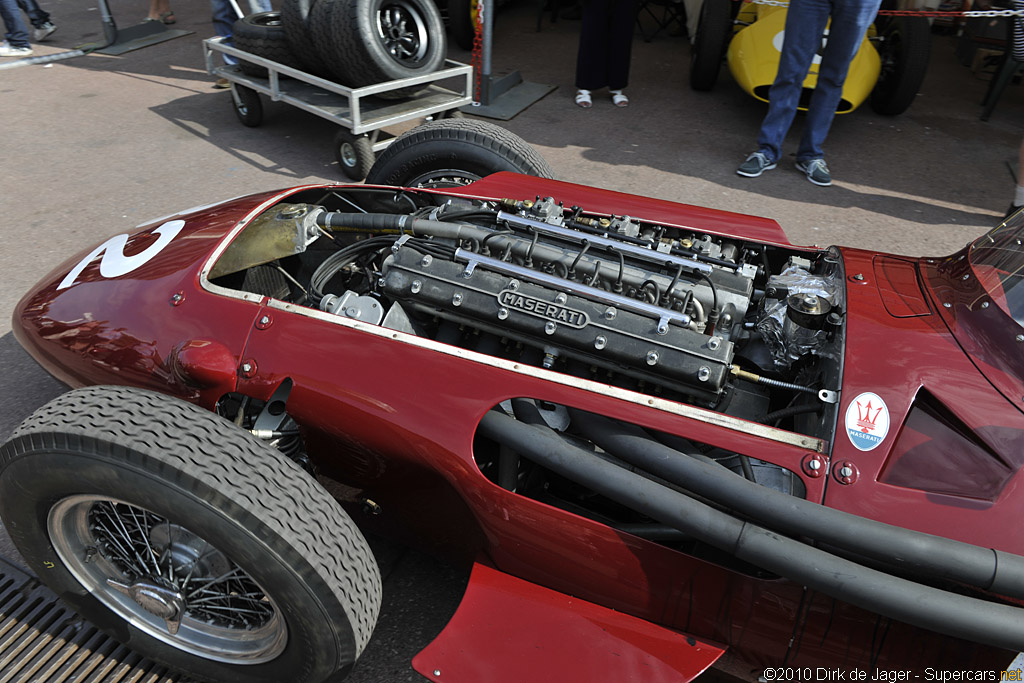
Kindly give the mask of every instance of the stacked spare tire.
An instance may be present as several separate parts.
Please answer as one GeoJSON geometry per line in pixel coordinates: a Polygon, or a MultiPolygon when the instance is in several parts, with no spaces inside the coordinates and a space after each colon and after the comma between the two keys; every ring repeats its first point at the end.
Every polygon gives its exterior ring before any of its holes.
{"type": "MultiPolygon", "coordinates": [[[[353,88],[429,74],[443,67],[447,49],[443,23],[433,0],[284,0],[280,12],[257,13],[238,20],[233,28],[235,45],[239,49],[353,88]]],[[[425,84],[402,87],[379,93],[379,97],[390,99],[408,98],[424,88],[425,84]]],[[[240,65],[245,74],[265,78],[267,70],[243,61],[240,65]]]]}

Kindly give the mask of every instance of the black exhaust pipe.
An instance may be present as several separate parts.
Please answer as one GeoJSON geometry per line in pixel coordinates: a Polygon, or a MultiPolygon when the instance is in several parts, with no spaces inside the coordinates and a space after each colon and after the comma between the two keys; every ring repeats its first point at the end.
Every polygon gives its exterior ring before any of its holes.
{"type": "Polygon", "coordinates": [[[598,458],[565,442],[548,429],[533,427],[493,410],[480,421],[479,433],[511,448],[556,473],[750,563],[851,604],[906,623],[967,640],[1018,651],[1024,648],[1024,609],[946,592],[870,569],[738,519],[598,458]]]}
{"type": "Polygon", "coordinates": [[[812,538],[834,547],[885,563],[904,573],[960,582],[1010,597],[1024,598],[1024,557],[887,524],[847,513],[755,484],[720,466],[707,463],[652,440],[641,428],[582,411],[570,409],[573,423],[579,431],[603,449],[628,463],[780,532],[812,538]]]}

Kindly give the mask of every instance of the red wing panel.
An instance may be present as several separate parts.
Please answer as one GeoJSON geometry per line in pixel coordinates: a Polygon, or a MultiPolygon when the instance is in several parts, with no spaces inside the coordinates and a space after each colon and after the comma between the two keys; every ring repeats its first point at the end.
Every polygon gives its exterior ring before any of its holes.
{"type": "Polygon", "coordinates": [[[613,681],[645,683],[687,683],[702,673],[724,653],[724,647],[518,579],[482,564],[475,563],[465,597],[443,633],[413,659],[414,669],[432,680],[447,683],[500,683],[586,681],[613,681]]]}

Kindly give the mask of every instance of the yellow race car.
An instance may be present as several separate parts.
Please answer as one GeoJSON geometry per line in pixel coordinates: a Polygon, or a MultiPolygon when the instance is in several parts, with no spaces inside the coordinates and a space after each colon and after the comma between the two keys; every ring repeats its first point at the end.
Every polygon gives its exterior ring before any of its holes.
{"type": "MultiPolygon", "coordinates": [[[[690,83],[694,90],[709,90],[715,85],[724,56],[735,81],[753,97],[766,102],[777,71],[783,39],[787,7],[730,0],[704,0],[691,54],[690,83]]],[[[872,107],[878,114],[895,115],[903,113],[913,101],[925,76],[929,60],[931,37],[928,20],[923,17],[902,17],[879,16],[869,29],[850,67],[837,113],[849,113],[870,97],[872,107]]],[[[805,111],[817,82],[820,53],[815,59],[805,80],[799,109],[805,111]]],[[[823,46],[829,34],[826,29],[823,46]]]]}

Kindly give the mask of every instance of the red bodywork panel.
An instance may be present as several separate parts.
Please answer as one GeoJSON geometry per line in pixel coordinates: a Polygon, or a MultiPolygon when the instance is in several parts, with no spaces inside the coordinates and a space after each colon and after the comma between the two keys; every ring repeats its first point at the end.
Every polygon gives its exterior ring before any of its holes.
{"type": "Polygon", "coordinates": [[[424,676],[437,682],[471,683],[494,679],[493,671],[501,671],[506,680],[548,682],[611,680],[609,672],[622,672],[613,676],[614,680],[632,683],[688,683],[709,668],[724,652],[721,647],[602,607],[523,581],[482,564],[474,564],[466,594],[459,609],[440,636],[412,660],[415,668],[424,676]]]}
{"type": "MultiPolygon", "coordinates": [[[[688,681],[722,653],[716,642],[750,667],[791,666],[956,668],[1004,665],[1011,655],[891,621],[784,580],[741,573],[510,492],[485,479],[474,461],[473,444],[479,418],[506,398],[527,397],[587,410],[777,464],[799,474],[808,499],[874,519],[1023,555],[1024,540],[1007,532],[1024,513],[1019,468],[1024,455],[1022,416],[966,356],[921,285],[919,263],[844,249],[848,301],[846,354],[838,430],[827,450],[830,476],[810,477],[801,466],[817,441],[783,443],[732,425],[678,413],[667,401],[648,401],[594,382],[569,382],[546,370],[492,362],[480,355],[262,297],[231,295],[203,283],[200,274],[226,244],[225,236],[298,189],[238,199],[177,217],[186,222],[178,237],[143,266],[122,277],[103,278],[96,258],[68,289],[56,289],[85,253],[57,268],[23,299],[14,314],[17,339],[50,372],[71,385],[118,383],[155,389],[210,406],[229,390],[265,400],[286,377],[294,382],[287,411],[302,426],[307,448],[324,474],[344,481],[387,511],[379,524],[400,538],[469,562],[483,555],[492,566],[477,565],[466,602],[445,634],[417,659],[427,676],[436,668],[479,681],[479,658],[489,651],[487,681],[538,680],[537,671],[552,673],[550,680],[578,678],[581,654],[600,651],[601,673],[589,680],[629,680],[641,664],[688,681]],[[950,492],[947,477],[933,477],[932,491],[905,485],[929,463],[914,460],[913,446],[929,438],[929,419],[906,422],[916,402],[944,419],[953,414],[960,430],[998,454],[1014,454],[1009,462],[995,463],[969,496],[950,492]],[[842,415],[865,391],[879,395],[887,404],[891,427],[876,448],[862,452],[847,435],[842,415]],[[527,663],[518,648],[494,649],[498,624],[507,643],[558,643],[527,663]],[[691,633],[698,645],[674,646],[691,633]],[[856,470],[853,478],[838,474],[844,464],[856,470]],[[608,656],[623,647],[629,658],[608,656]]],[[[451,195],[494,198],[548,194],[570,205],[785,246],[787,238],[773,221],[511,174],[497,174],[451,195]]],[[[141,253],[156,240],[148,227],[129,240],[124,256],[141,253]]]]}

